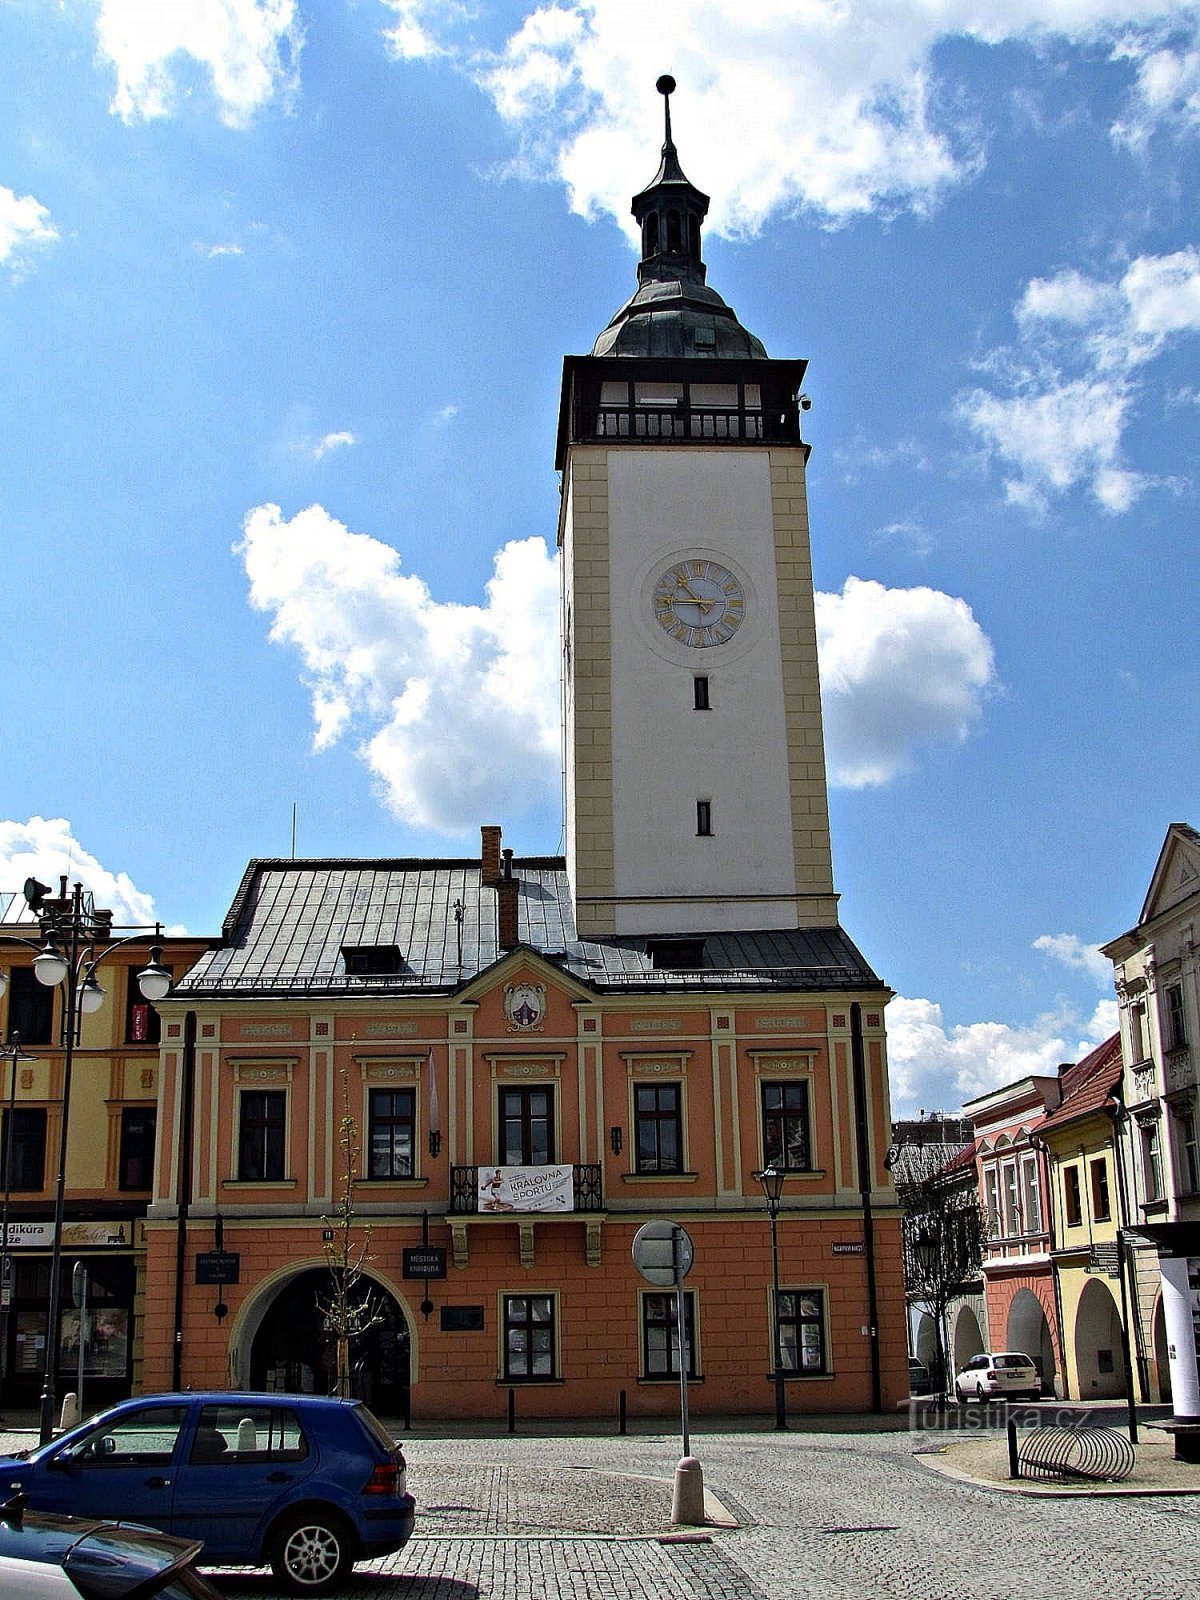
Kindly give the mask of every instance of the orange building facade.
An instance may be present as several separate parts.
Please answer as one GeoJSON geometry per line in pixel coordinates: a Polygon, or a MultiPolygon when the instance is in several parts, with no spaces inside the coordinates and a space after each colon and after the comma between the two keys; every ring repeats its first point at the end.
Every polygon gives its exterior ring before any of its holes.
{"type": "Polygon", "coordinates": [[[630,1248],[642,1222],[667,1217],[686,1227],[696,1254],[686,1285],[693,1409],[706,1414],[762,1413],[772,1406],[775,1337],[770,1229],[756,1172],[781,1158],[786,1174],[778,1227],[781,1340],[789,1410],[816,1412],[892,1407],[907,1393],[903,1290],[894,1195],[882,1163],[890,1138],[883,1019],[888,993],[839,931],[808,951],[811,969],[671,971],[628,949],[604,972],[597,946],[556,938],[552,960],[527,941],[532,925],[570,914],[561,860],[511,862],[521,938],[500,944],[501,882],[488,882],[486,862],[253,862],[227,925],[226,939],[164,1002],[162,1129],[148,1243],[145,1386],[327,1387],[334,1354],[319,1309],[329,1285],[327,1246],[343,1178],[338,1125],[349,1114],[357,1130],[353,1237],[370,1228],[366,1269],[381,1317],[355,1348],[356,1382],[382,1412],[420,1417],[503,1417],[511,1389],[518,1416],[670,1415],[678,1406],[678,1341],[672,1325],[675,1297],[640,1278],[630,1248]],[[570,1171],[563,1211],[493,1211],[481,1185],[496,1168],[570,1171]],[[405,1250],[429,1249],[445,1277],[405,1277],[405,1250]],[[198,1283],[219,1245],[231,1283],[198,1283]],[[402,965],[394,975],[347,974],[349,965],[402,965]],[[465,933],[461,972],[453,941],[465,933]]]}

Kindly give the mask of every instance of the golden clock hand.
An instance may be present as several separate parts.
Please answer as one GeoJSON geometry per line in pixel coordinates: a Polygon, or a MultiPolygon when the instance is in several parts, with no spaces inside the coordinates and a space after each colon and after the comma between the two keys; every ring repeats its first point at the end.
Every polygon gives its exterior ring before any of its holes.
{"type": "Polygon", "coordinates": [[[682,576],[676,575],[677,586],[682,589],[688,598],[706,612],[711,609],[715,602],[711,599],[705,599],[695,594],[682,576]]]}

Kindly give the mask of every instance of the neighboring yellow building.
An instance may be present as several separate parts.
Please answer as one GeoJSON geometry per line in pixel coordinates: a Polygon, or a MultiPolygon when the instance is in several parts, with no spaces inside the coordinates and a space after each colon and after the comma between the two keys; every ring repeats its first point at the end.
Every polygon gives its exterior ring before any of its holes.
{"type": "MultiPolygon", "coordinates": [[[[68,1125],[56,1391],[59,1398],[77,1385],[79,1316],[72,1299],[72,1267],[80,1260],[88,1272],[85,1384],[89,1409],[129,1395],[140,1383],[145,1286],[144,1219],[152,1190],[159,1084],[159,1019],[136,982],[155,944],[162,946],[162,962],[178,979],[212,942],[196,938],[153,939],[149,934],[115,950],[96,967],[95,978],[105,992],[98,1008],[83,1016],[73,1059],[68,1125]]],[[[35,1408],[43,1389],[46,1328],[65,1076],[64,989],[42,985],[32,967],[43,938],[20,893],[0,894],[0,1182],[8,1226],[10,1281],[0,1299],[1,1398],[5,1408],[35,1408]]],[[[96,952],[122,937],[108,912],[94,910],[90,894],[83,896],[87,918],[96,933],[96,952]]],[[[46,902],[50,911],[71,906],[64,879],[59,899],[46,902]]]]}
{"type": "Polygon", "coordinates": [[[1062,1070],[1062,1101],[1035,1131],[1046,1147],[1052,1201],[1051,1252],[1055,1270],[1066,1396],[1087,1399],[1123,1396],[1126,1392],[1122,1339],[1124,1299],[1118,1241],[1123,1212],[1113,1121],[1121,1072],[1120,1036],[1114,1036],[1078,1063],[1062,1070]]]}

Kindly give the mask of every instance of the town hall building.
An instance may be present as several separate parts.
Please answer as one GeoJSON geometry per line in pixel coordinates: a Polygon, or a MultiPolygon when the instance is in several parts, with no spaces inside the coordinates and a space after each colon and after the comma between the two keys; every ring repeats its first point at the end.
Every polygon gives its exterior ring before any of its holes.
{"type": "Polygon", "coordinates": [[[677,1409],[681,1360],[697,1414],[763,1414],[781,1397],[790,1413],[891,1409],[908,1394],[898,1203],[884,1162],[890,1139],[884,985],[840,926],[832,871],[801,417],[804,361],[773,359],[707,282],[700,241],[709,201],[681,171],[667,100],[661,166],[632,204],[642,235],[636,290],[585,354],[565,360],[558,431],[566,855],[513,857],[495,823],[481,826],[479,855],[448,859],[252,860],[216,941],[163,1001],[157,1173],[147,1221],[143,1385],[326,1389],[334,1356],[324,1316],[348,1175],[373,1319],[354,1349],[355,1383],[382,1414],[421,1417],[667,1416],[677,1409]],[[693,1242],[680,1340],[673,1292],[640,1277],[630,1247],[649,1219],[678,1222],[693,1242]],[[774,1256],[761,1171],[782,1173],[774,1256]]]}

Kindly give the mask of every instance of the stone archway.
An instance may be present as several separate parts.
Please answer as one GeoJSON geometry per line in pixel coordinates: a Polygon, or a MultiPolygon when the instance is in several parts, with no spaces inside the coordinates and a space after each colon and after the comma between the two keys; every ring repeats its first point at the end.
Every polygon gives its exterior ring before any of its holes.
{"type": "MultiPolygon", "coordinates": [[[[334,1345],[325,1330],[319,1299],[328,1292],[329,1267],[303,1265],[270,1279],[243,1309],[233,1350],[234,1382],[252,1390],[329,1393],[333,1385],[334,1345]]],[[[358,1341],[354,1356],[355,1390],[379,1414],[391,1417],[408,1416],[411,1357],[410,1325],[403,1306],[384,1282],[370,1275],[381,1319],[358,1341]]]]}
{"type": "Polygon", "coordinates": [[[1075,1317],[1074,1348],[1078,1398],[1082,1400],[1123,1396],[1125,1391],[1121,1342],[1122,1330],[1117,1304],[1107,1284],[1097,1278],[1090,1278],[1080,1296],[1075,1317]]]}
{"type": "Polygon", "coordinates": [[[1010,1351],[1028,1354],[1039,1368],[1042,1378],[1043,1392],[1057,1393],[1057,1365],[1052,1335],[1043,1306],[1037,1296],[1028,1288],[1020,1288],[1013,1296],[1007,1321],[1006,1336],[1006,1348],[1010,1351]]]}
{"type": "Polygon", "coordinates": [[[954,1373],[960,1372],[972,1356],[983,1353],[986,1348],[977,1316],[971,1307],[963,1305],[960,1309],[954,1323],[952,1338],[952,1365],[954,1373]]]}

